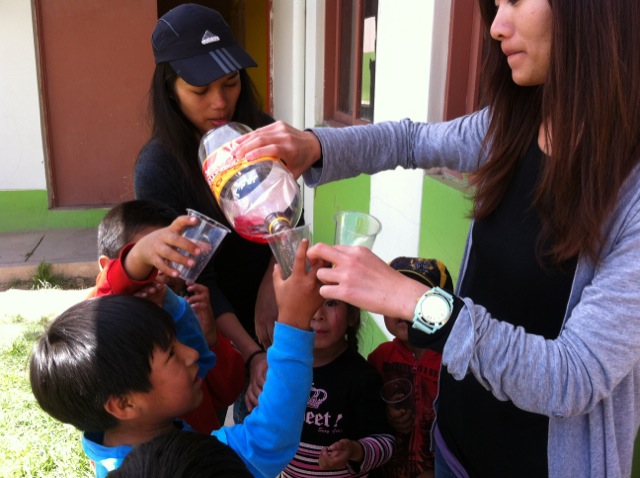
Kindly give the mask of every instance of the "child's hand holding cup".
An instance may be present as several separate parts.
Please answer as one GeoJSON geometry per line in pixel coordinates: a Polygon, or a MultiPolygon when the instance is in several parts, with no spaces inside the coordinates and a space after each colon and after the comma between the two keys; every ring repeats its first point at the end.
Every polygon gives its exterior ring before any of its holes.
{"type": "Polygon", "coordinates": [[[191,267],[171,261],[171,267],[178,271],[179,277],[188,282],[194,282],[198,277],[224,238],[230,231],[228,228],[214,220],[192,209],[187,209],[188,215],[198,218],[197,224],[186,227],[181,235],[195,243],[201,252],[197,257],[181,249],[177,250],[182,254],[193,259],[196,263],[191,267]]]}
{"type": "Polygon", "coordinates": [[[380,394],[383,400],[387,405],[387,417],[390,424],[395,431],[399,433],[411,433],[414,423],[414,408],[413,385],[410,380],[402,378],[398,378],[385,383],[381,389],[380,394]]]}

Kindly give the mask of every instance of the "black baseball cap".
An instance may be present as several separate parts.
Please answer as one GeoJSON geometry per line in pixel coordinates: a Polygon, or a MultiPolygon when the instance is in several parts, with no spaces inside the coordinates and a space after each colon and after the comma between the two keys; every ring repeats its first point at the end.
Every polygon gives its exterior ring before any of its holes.
{"type": "Polygon", "coordinates": [[[227,74],[240,69],[258,66],[251,57],[234,39],[229,26],[217,11],[200,5],[188,3],[177,6],[161,17],[158,21],[152,35],[152,45],[156,64],[168,61],[178,75],[193,86],[205,86],[227,74]]]}
{"type": "Polygon", "coordinates": [[[400,272],[404,275],[432,288],[438,287],[450,293],[453,293],[453,284],[451,276],[445,264],[436,259],[429,259],[414,257],[396,257],[389,264],[392,268],[400,272]]]}

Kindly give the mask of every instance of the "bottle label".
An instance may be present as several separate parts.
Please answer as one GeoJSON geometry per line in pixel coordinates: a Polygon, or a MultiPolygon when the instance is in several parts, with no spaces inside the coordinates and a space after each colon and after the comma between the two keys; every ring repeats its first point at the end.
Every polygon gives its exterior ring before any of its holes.
{"type": "Polygon", "coordinates": [[[220,201],[220,194],[227,181],[239,171],[249,165],[264,161],[278,161],[278,159],[273,157],[264,157],[250,161],[244,158],[236,158],[230,152],[236,141],[232,141],[223,145],[212,153],[203,161],[202,170],[213,194],[218,201],[220,201]]]}

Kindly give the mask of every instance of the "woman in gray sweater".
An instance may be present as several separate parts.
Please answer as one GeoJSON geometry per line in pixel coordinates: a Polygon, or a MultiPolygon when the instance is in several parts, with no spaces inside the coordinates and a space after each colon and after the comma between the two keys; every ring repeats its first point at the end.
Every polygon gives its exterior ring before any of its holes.
{"type": "Polygon", "coordinates": [[[323,296],[345,301],[381,314],[413,320],[413,341],[444,350],[435,429],[436,477],[472,476],[630,477],[634,442],[640,422],[640,107],[640,58],[636,47],[640,41],[640,3],[621,0],[496,0],[479,0],[489,43],[482,74],[485,109],[447,123],[428,124],[405,121],[339,129],[323,128],[300,132],[278,122],[244,138],[236,154],[249,156],[278,155],[311,186],[345,178],[402,167],[408,169],[442,166],[473,174],[475,211],[455,296],[421,285],[399,274],[368,250],[318,244],[308,251],[309,258],[327,260],[335,266],[319,270],[323,296]]]}

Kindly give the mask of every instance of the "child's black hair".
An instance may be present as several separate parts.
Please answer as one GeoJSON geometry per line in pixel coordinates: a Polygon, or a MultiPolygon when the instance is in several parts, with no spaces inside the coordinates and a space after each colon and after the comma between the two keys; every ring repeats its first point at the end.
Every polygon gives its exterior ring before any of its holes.
{"type": "Polygon", "coordinates": [[[228,446],[222,443],[216,437],[191,432],[173,431],[156,437],[148,442],[137,446],[131,451],[123,461],[120,467],[108,474],[109,478],[207,478],[214,476],[220,478],[252,478],[252,475],[238,455],[228,446]]]}
{"type": "Polygon", "coordinates": [[[116,426],[118,420],[104,409],[110,396],[118,397],[131,392],[146,392],[150,390],[151,359],[155,349],[168,350],[175,337],[175,325],[169,314],[148,300],[125,295],[115,295],[86,300],[73,306],[54,319],[34,347],[30,358],[29,371],[32,391],[43,410],[59,421],[71,424],[82,431],[103,432],[116,426]]]}
{"type": "Polygon", "coordinates": [[[165,227],[171,224],[178,214],[175,210],[159,202],[148,200],[137,199],[122,203],[114,207],[105,215],[98,228],[98,255],[114,259],[118,257],[122,248],[133,240],[136,235],[150,227],[165,227]]]}

